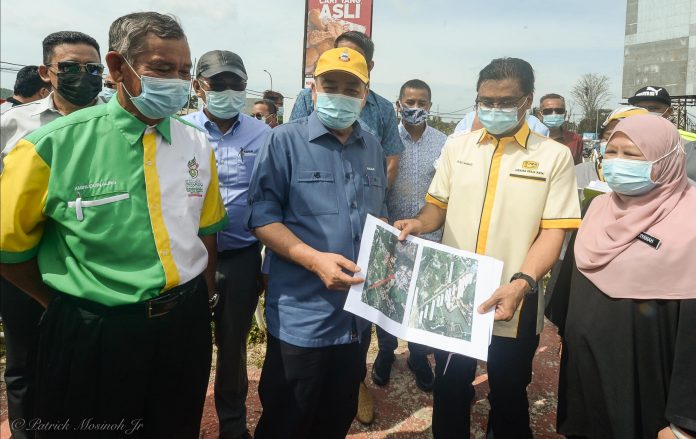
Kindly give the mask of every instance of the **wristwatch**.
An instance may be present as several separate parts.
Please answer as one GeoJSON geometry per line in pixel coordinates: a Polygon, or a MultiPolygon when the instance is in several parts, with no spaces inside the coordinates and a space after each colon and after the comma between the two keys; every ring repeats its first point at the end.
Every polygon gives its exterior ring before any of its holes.
{"type": "Polygon", "coordinates": [[[530,276],[526,274],[521,272],[517,272],[511,277],[510,282],[512,282],[516,280],[521,279],[527,282],[527,283],[530,287],[530,290],[525,294],[532,294],[536,291],[538,287],[538,283],[530,276]]]}
{"type": "Polygon", "coordinates": [[[217,303],[218,305],[219,298],[219,294],[216,292],[215,291],[209,299],[209,306],[211,309],[216,307],[217,303]]]}

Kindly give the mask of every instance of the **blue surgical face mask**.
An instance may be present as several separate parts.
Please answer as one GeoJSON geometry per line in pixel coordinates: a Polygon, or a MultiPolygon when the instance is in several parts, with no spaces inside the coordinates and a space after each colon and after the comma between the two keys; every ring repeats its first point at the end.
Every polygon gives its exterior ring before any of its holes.
{"type": "Polygon", "coordinates": [[[115,95],[116,91],[115,89],[109,88],[103,88],[101,92],[99,93],[98,97],[107,102],[115,95]]]}
{"type": "Polygon", "coordinates": [[[647,193],[655,187],[656,183],[652,181],[651,177],[652,167],[652,162],[640,160],[631,160],[615,158],[613,159],[605,159],[602,163],[602,172],[605,180],[612,190],[620,194],[631,196],[638,196],[647,193]]]}
{"type": "Polygon", "coordinates": [[[557,128],[561,126],[565,121],[565,115],[561,114],[552,114],[548,115],[543,115],[543,123],[549,128],[557,128]]]}
{"type": "Polygon", "coordinates": [[[124,89],[130,97],[131,101],[143,116],[152,119],[161,119],[175,114],[182,109],[188,100],[189,96],[190,82],[185,80],[160,78],[138,75],[130,64],[126,61],[131,70],[141,79],[141,91],[140,95],[134,97],[126,88],[124,83],[124,89]]]}
{"type": "Polygon", "coordinates": [[[244,107],[246,102],[246,91],[225,90],[223,91],[204,91],[206,98],[205,104],[211,114],[216,117],[222,119],[231,119],[238,115],[244,107]]]}
{"type": "MultiPolygon", "coordinates": [[[[480,121],[489,133],[496,135],[502,134],[511,130],[516,127],[519,122],[518,113],[518,109],[521,107],[505,108],[482,108],[480,104],[477,109],[477,114],[480,121]]],[[[522,105],[527,102],[525,98],[525,101],[522,105]]]]}
{"type": "Polygon", "coordinates": [[[344,129],[352,125],[358,118],[361,111],[362,99],[347,96],[340,94],[332,94],[320,92],[316,92],[316,109],[317,115],[321,122],[327,127],[333,129],[344,129]]]}
{"type": "Polygon", "coordinates": [[[601,156],[604,156],[606,152],[606,148],[608,143],[608,141],[601,141],[599,145],[599,151],[601,156]]]}
{"type": "Polygon", "coordinates": [[[277,110],[277,115],[278,117],[282,117],[284,113],[284,111],[283,106],[279,106],[277,110]]]}
{"type": "Polygon", "coordinates": [[[615,158],[609,159],[604,159],[602,163],[602,173],[607,183],[612,190],[620,194],[631,196],[637,196],[645,194],[651,191],[658,183],[652,180],[652,169],[654,164],[662,160],[681,148],[681,144],[677,144],[673,149],[661,157],[653,161],[635,160],[631,160],[615,158]]]}
{"type": "Polygon", "coordinates": [[[400,103],[402,120],[405,123],[409,125],[419,125],[425,123],[429,114],[428,110],[421,108],[416,107],[414,108],[410,108],[406,106],[402,103],[400,103]]]}

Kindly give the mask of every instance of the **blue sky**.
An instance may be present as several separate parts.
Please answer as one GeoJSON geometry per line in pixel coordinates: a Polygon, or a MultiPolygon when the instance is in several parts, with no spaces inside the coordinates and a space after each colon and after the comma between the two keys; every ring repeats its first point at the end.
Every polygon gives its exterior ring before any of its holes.
{"type": "MultiPolygon", "coordinates": [[[[426,80],[433,89],[434,111],[451,112],[473,105],[477,72],[493,58],[504,56],[522,57],[531,63],[537,75],[535,99],[548,92],[557,92],[568,96],[573,85],[583,73],[600,73],[610,77],[612,97],[609,106],[614,107],[620,101],[626,2],[622,0],[524,0],[440,0],[420,1],[374,0],[373,37],[376,46],[375,67],[372,73],[372,89],[390,100],[396,100],[401,83],[416,78],[426,80]]],[[[107,3],[83,0],[3,0],[0,4],[0,57],[2,61],[24,64],[41,63],[41,40],[50,32],[61,30],[78,30],[94,36],[102,47],[102,56],[106,51],[108,27],[115,17],[134,11],[153,10],[178,16],[188,37],[193,57],[214,49],[230,49],[243,57],[249,76],[249,90],[263,90],[270,87],[265,68],[272,73],[274,87],[288,96],[295,96],[302,84],[302,55],[304,12],[304,0],[121,0],[107,3]]],[[[0,76],[1,87],[12,88],[15,75],[3,72],[0,76]]]]}

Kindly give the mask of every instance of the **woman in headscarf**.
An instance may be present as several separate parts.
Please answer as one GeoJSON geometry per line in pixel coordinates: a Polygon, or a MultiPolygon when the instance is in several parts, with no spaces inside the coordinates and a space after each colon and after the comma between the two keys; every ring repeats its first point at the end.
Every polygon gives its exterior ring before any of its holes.
{"type": "Polygon", "coordinates": [[[575,166],[578,187],[580,191],[582,200],[582,191],[590,182],[595,180],[604,181],[601,171],[601,160],[608,141],[618,123],[625,118],[640,114],[650,114],[647,110],[643,108],[628,105],[624,105],[611,112],[601,126],[600,131],[600,149],[599,154],[592,160],[586,161],[575,166]]]}
{"type": "Polygon", "coordinates": [[[603,174],[613,192],[596,197],[590,205],[574,243],[574,252],[565,259],[573,265],[559,385],[558,431],[569,437],[603,438],[671,438],[692,437],[696,431],[696,189],[687,183],[684,152],[678,132],[668,120],[651,115],[637,115],[618,122],[607,146],[603,163],[603,174]]]}

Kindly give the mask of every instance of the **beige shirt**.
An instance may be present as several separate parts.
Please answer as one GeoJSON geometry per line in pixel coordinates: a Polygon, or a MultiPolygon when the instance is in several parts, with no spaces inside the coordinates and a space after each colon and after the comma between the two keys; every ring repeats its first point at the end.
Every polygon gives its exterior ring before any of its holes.
{"type": "MultiPolygon", "coordinates": [[[[541,228],[576,229],[580,224],[580,209],[573,160],[568,148],[557,142],[532,132],[526,122],[515,135],[498,140],[483,130],[451,136],[444,147],[440,163],[426,196],[426,201],[447,210],[442,243],[457,248],[493,257],[505,262],[501,284],[507,283],[513,274],[519,271],[541,228]]],[[[523,300],[510,322],[495,321],[494,335],[517,338],[523,300]]],[[[543,328],[543,291],[539,291],[536,318],[536,334],[543,328]]]]}

